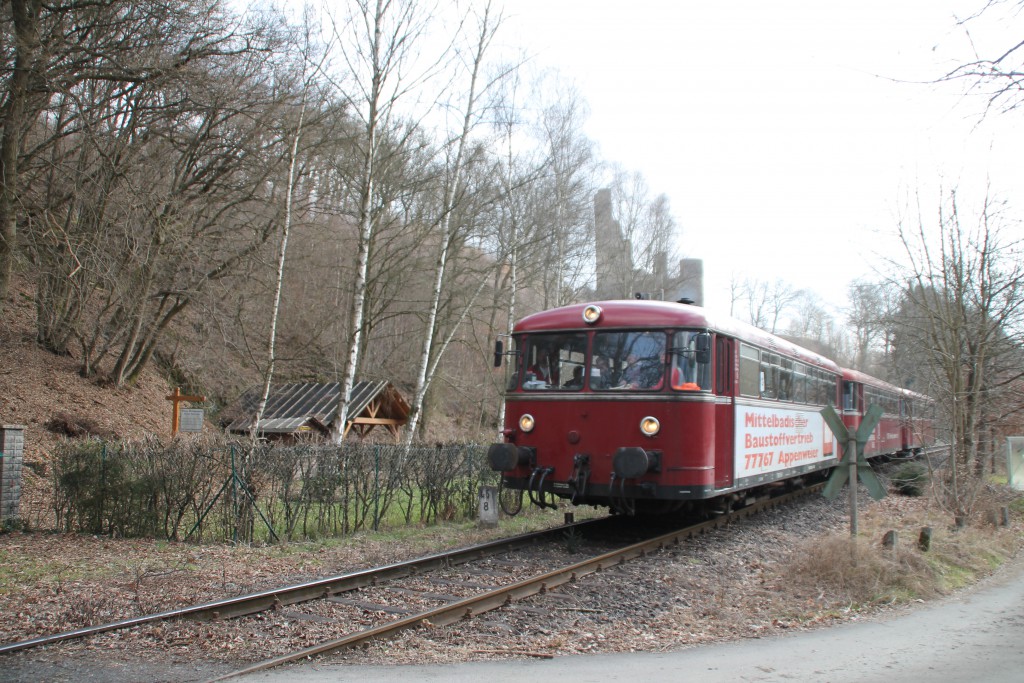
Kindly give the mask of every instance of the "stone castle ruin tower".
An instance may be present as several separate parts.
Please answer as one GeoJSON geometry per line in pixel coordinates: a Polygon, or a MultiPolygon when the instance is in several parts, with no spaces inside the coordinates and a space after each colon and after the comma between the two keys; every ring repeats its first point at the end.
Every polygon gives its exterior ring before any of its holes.
{"type": "Polygon", "coordinates": [[[596,279],[596,299],[614,299],[631,297],[633,293],[628,291],[631,278],[624,277],[634,271],[631,242],[623,237],[620,224],[612,214],[611,189],[604,188],[597,192],[594,199],[595,223],[596,279]]]}
{"type": "Polygon", "coordinates": [[[703,262],[699,259],[680,259],[677,272],[669,273],[667,253],[660,252],[654,257],[653,272],[639,270],[635,267],[632,256],[633,245],[623,236],[620,223],[615,219],[612,209],[611,189],[605,188],[598,191],[594,196],[596,271],[595,299],[649,298],[676,301],[686,298],[698,305],[703,305],[703,262]]]}

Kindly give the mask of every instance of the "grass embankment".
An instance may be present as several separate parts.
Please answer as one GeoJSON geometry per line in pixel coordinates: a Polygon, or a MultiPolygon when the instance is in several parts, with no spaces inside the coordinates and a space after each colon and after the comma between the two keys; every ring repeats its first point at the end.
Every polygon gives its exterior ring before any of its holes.
{"type": "Polygon", "coordinates": [[[864,607],[931,599],[974,584],[1016,555],[1024,543],[1024,498],[1003,486],[993,485],[986,488],[970,524],[962,528],[954,527],[952,513],[942,509],[930,495],[913,498],[891,494],[882,501],[866,505],[859,518],[858,533],[855,543],[847,530],[809,541],[793,555],[791,565],[783,570],[806,586],[824,592],[855,610],[864,607]],[[897,532],[895,545],[887,545],[883,540],[889,531],[897,532]],[[930,530],[930,544],[921,544],[922,530],[930,530]],[[1000,523],[1003,507],[1008,510],[1008,525],[1000,523]]]}
{"type": "MultiPolygon", "coordinates": [[[[528,510],[515,518],[504,518],[498,528],[482,528],[473,521],[444,523],[430,526],[403,526],[377,532],[368,531],[345,536],[267,545],[196,544],[147,539],[115,539],[85,534],[66,534],[45,532],[0,534],[0,596],[32,588],[61,594],[68,585],[110,582],[117,585],[145,583],[155,577],[176,576],[183,581],[186,577],[217,576],[221,583],[249,584],[273,572],[287,573],[330,574],[356,567],[391,562],[559,525],[564,521],[562,512],[528,510]]],[[[586,512],[576,511],[577,519],[582,519],[586,512]]]]}

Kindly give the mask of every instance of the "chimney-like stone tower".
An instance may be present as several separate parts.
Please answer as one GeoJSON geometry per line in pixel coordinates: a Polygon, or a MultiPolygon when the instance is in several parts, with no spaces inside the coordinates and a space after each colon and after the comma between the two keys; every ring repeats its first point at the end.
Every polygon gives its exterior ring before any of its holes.
{"type": "Polygon", "coordinates": [[[596,279],[596,298],[601,299],[622,298],[630,296],[630,292],[625,291],[633,270],[633,266],[630,243],[623,238],[620,224],[612,215],[611,189],[605,188],[597,192],[594,199],[595,225],[596,279]]]}

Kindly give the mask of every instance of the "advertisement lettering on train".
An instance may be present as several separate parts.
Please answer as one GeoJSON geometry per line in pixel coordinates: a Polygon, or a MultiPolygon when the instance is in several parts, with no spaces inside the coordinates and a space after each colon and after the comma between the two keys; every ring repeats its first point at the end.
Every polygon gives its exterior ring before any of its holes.
{"type": "Polygon", "coordinates": [[[820,463],[835,456],[837,450],[834,437],[819,413],[808,410],[781,409],[749,406],[737,406],[735,417],[735,429],[736,441],[734,472],[737,479],[770,473],[799,466],[820,463]]]}

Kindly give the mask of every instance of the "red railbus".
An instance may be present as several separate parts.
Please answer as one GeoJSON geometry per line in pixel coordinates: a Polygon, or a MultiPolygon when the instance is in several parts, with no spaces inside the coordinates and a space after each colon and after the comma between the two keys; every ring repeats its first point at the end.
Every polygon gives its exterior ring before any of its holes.
{"type": "Polygon", "coordinates": [[[526,491],[535,505],[548,506],[557,498],[616,509],[622,512],[665,512],[687,508],[737,505],[756,497],[763,489],[822,474],[836,464],[839,452],[834,438],[819,412],[826,405],[839,406],[841,370],[834,362],[786,340],[730,318],[717,318],[702,308],[686,304],[644,300],[623,300],[566,306],[528,316],[514,326],[511,351],[496,350],[496,359],[510,357],[503,442],[490,445],[490,467],[502,473],[502,486],[526,491]]]}
{"type": "Polygon", "coordinates": [[[847,428],[852,431],[858,428],[868,406],[873,404],[881,406],[883,412],[878,424],[865,445],[864,453],[867,458],[883,455],[895,455],[912,456],[934,442],[934,402],[930,397],[890,384],[859,371],[843,368],[842,373],[842,417],[847,428]]]}

